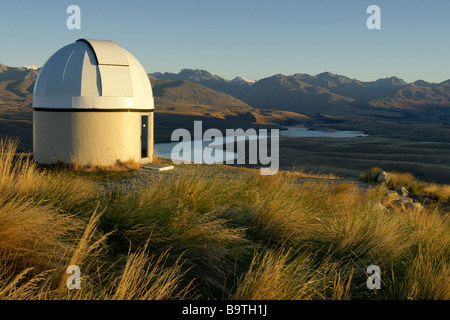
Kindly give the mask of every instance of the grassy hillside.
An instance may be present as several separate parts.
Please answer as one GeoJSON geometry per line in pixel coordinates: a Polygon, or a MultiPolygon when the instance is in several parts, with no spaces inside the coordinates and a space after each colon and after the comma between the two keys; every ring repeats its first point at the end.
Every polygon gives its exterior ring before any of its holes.
{"type": "Polygon", "coordinates": [[[161,174],[142,171],[124,172],[126,179],[115,174],[113,180],[94,172],[80,172],[64,168],[38,168],[32,160],[25,158],[14,158],[16,144],[2,141],[0,147],[0,299],[332,299],[450,299],[450,241],[448,216],[439,205],[430,206],[421,211],[383,206],[387,187],[380,185],[365,189],[350,181],[322,179],[321,175],[309,178],[299,172],[281,172],[275,176],[259,176],[257,170],[234,168],[223,166],[177,166],[174,171],[161,174]],[[378,265],[382,272],[382,290],[369,290],[366,286],[368,265],[378,265]],[[82,271],[81,290],[68,290],[66,286],[68,265],[78,265],[82,271]]]}
{"type": "Polygon", "coordinates": [[[199,84],[186,81],[151,80],[155,102],[157,112],[182,115],[197,116],[220,119],[230,119],[244,122],[260,124],[274,124],[288,122],[298,122],[307,120],[309,117],[295,112],[272,110],[266,110],[256,109],[241,101],[225,93],[207,88],[199,84]]]}
{"type": "Polygon", "coordinates": [[[32,99],[32,95],[35,79],[27,79],[23,80],[18,80],[0,81],[0,137],[6,137],[10,136],[19,137],[21,140],[21,150],[28,151],[32,150],[32,114],[31,109],[32,99]]]}
{"type": "Polygon", "coordinates": [[[215,90],[209,89],[201,85],[186,81],[154,80],[152,80],[153,93],[155,98],[155,103],[158,105],[163,106],[186,107],[199,105],[202,106],[211,106],[237,108],[248,108],[249,105],[227,94],[215,90]]]}

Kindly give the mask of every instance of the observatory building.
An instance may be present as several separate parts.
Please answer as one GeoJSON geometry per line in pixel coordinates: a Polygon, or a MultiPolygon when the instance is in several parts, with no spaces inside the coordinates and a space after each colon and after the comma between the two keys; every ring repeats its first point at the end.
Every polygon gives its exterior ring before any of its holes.
{"type": "Polygon", "coordinates": [[[153,122],[154,100],[149,79],[144,69],[134,56],[113,41],[80,39],[60,49],[48,59],[39,74],[35,84],[33,98],[33,139],[34,159],[41,164],[50,164],[59,161],[84,165],[97,165],[106,166],[132,160],[142,163],[151,161],[153,157],[153,122]]]}

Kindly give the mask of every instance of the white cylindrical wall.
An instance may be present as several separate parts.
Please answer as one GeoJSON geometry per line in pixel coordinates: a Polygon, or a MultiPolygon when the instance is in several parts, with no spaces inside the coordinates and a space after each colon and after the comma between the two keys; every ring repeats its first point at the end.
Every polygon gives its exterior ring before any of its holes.
{"type": "MultiPolygon", "coordinates": [[[[141,112],[123,112],[49,111],[33,111],[33,144],[35,160],[41,164],[52,164],[59,160],[65,163],[76,163],[82,165],[96,165],[107,166],[130,160],[141,162],[141,112]]],[[[149,124],[150,136],[153,136],[153,117],[149,117],[149,124]]],[[[153,141],[149,141],[149,146],[153,149],[153,141]]]]}

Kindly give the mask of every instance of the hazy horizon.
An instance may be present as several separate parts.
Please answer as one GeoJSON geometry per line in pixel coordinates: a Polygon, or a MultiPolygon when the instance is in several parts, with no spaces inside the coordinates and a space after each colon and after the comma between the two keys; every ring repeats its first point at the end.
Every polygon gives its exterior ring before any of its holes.
{"type": "MultiPolygon", "coordinates": [[[[327,69],[320,72],[313,74],[306,73],[302,72],[292,72],[287,74],[283,73],[277,73],[266,76],[262,78],[256,79],[250,79],[241,75],[237,75],[231,78],[227,78],[222,76],[221,74],[217,74],[213,73],[208,70],[200,68],[191,68],[187,67],[178,70],[173,71],[159,70],[148,72],[149,74],[160,73],[172,73],[176,74],[180,73],[184,69],[196,70],[200,70],[209,72],[213,75],[219,76],[227,80],[232,80],[237,77],[241,77],[248,80],[252,80],[257,81],[280,74],[286,76],[292,76],[296,74],[308,74],[312,76],[317,76],[321,74],[329,72],[327,69]]],[[[353,80],[358,80],[364,82],[370,82],[379,80],[387,78],[396,77],[408,83],[412,83],[421,80],[432,83],[441,83],[450,80],[450,73],[449,78],[442,81],[438,82],[429,81],[425,79],[417,79],[411,82],[404,79],[393,74],[389,76],[384,77],[375,79],[364,80],[356,78],[351,77],[345,74],[341,74],[330,72],[331,73],[337,76],[343,76],[349,78],[353,80]]]]}
{"type": "MultiPolygon", "coordinates": [[[[222,76],[221,74],[217,74],[213,73],[208,70],[200,68],[192,68],[186,67],[175,71],[165,71],[159,70],[155,71],[147,72],[149,74],[160,73],[164,74],[165,73],[169,73],[178,74],[182,71],[187,69],[188,70],[197,70],[204,71],[208,72],[214,76],[218,76],[228,81],[230,81],[238,77],[244,78],[244,79],[257,82],[257,81],[277,75],[289,76],[293,76],[297,74],[306,74],[302,72],[294,72],[287,74],[276,73],[259,79],[250,79],[245,77],[241,75],[237,75],[231,78],[227,78],[222,76]]],[[[400,77],[393,75],[381,78],[367,80],[363,80],[355,78],[350,77],[344,74],[339,74],[331,73],[337,76],[343,76],[353,80],[357,80],[363,82],[373,82],[378,80],[396,77],[408,83],[413,83],[417,81],[424,81],[437,84],[450,80],[450,74],[448,79],[438,82],[427,81],[426,79],[417,79],[411,82],[405,80],[400,77]]],[[[27,65],[17,66],[5,65],[8,67],[18,68],[29,67],[33,67],[35,66],[40,67],[44,67],[41,65],[31,64],[33,65],[27,65]]],[[[312,76],[317,76],[324,73],[330,72],[325,70],[316,74],[307,74],[312,76]]],[[[6,65],[5,64],[0,61],[0,64],[6,65]]]]}

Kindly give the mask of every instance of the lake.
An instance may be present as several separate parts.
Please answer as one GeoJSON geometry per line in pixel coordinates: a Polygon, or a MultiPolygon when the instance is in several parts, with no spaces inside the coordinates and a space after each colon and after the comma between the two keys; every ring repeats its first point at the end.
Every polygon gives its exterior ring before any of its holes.
{"type": "Polygon", "coordinates": [[[314,129],[303,127],[288,127],[288,130],[280,131],[280,137],[284,136],[285,137],[318,137],[341,138],[367,137],[367,135],[362,132],[358,131],[342,131],[331,129],[326,128],[318,129],[314,129]]]}
{"type": "MultiPolygon", "coordinates": [[[[194,153],[199,152],[203,153],[206,148],[213,148],[215,146],[235,141],[259,139],[256,135],[252,136],[224,137],[223,139],[195,141],[182,142],[154,143],[154,148],[159,157],[176,160],[193,160],[194,153]],[[181,152],[172,158],[172,149],[177,145],[181,150],[182,146],[186,150],[191,150],[190,155],[185,155],[181,152]]],[[[340,138],[347,138],[366,137],[369,136],[359,131],[342,131],[324,128],[318,129],[314,129],[303,127],[286,127],[289,129],[285,130],[279,131],[279,137],[304,137],[308,138],[317,137],[340,138]]],[[[237,154],[234,152],[229,152],[225,150],[216,149],[213,151],[215,155],[224,160],[214,163],[223,163],[228,160],[232,160],[237,159],[237,154]]]]}

